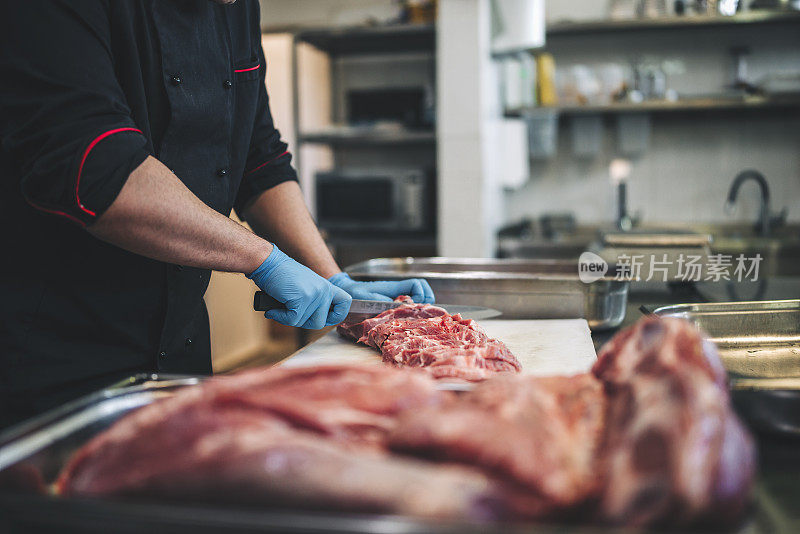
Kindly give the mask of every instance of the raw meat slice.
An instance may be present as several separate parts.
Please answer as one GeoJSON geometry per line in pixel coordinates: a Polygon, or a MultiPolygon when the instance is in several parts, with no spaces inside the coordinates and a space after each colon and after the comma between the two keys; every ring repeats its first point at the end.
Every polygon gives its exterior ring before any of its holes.
{"type": "Polygon", "coordinates": [[[88,496],[119,496],[155,499],[276,506],[289,505],[300,508],[404,514],[418,517],[488,519],[496,517],[501,503],[498,489],[482,474],[465,469],[434,466],[420,462],[387,456],[368,449],[348,449],[308,432],[294,429],[282,421],[263,415],[195,405],[152,426],[143,435],[119,444],[112,452],[115,462],[100,454],[61,483],[62,494],[88,496]]]}
{"type": "Polygon", "coordinates": [[[525,508],[516,510],[517,514],[529,517],[546,517],[585,501],[597,488],[594,461],[603,426],[604,402],[601,384],[590,373],[568,377],[524,377],[509,375],[488,380],[442,407],[406,412],[389,438],[390,447],[396,450],[438,460],[453,461],[479,467],[509,483],[519,498],[525,493],[533,493],[524,501],[525,508]]]}
{"type": "Polygon", "coordinates": [[[635,525],[655,524],[682,525],[708,521],[719,523],[738,519],[747,506],[755,468],[754,444],[731,409],[723,368],[713,344],[706,342],[699,331],[685,320],[646,318],[619,334],[603,348],[592,371],[603,382],[608,399],[607,428],[600,456],[600,467],[605,479],[603,492],[599,504],[599,513],[604,521],[618,524],[635,525]]]}
{"type": "Polygon", "coordinates": [[[427,371],[435,378],[450,378],[474,381],[482,380],[499,373],[521,371],[521,366],[518,361],[502,342],[489,338],[474,321],[447,314],[443,309],[429,305],[413,304],[408,297],[401,297],[397,299],[409,304],[388,311],[360,323],[339,326],[339,333],[345,337],[356,340],[380,351],[384,362],[403,367],[419,367],[427,371]]]}
{"type": "Polygon", "coordinates": [[[273,368],[250,371],[218,386],[218,403],[246,406],[269,412],[290,422],[294,426],[311,430],[341,441],[380,444],[388,431],[392,429],[398,413],[404,410],[441,404],[448,394],[436,390],[435,386],[424,373],[386,373],[384,367],[366,366],[326,366],[305,368],[273,368]]]}
{"type": "Polygon", "coordinates": [[[459,316],[447,316],[425,319],[392,320],[381,324],[371,329],[361,341],[381,351],[384,361],[398,366],[419,367],[427,368],[436,377],[451,376],[451,371],[455,369],[455,376],[459,376],[458,369],[476,372],[476,379],[484,379],[497,372],[517,372],[521,370],[520,364],[503,343],[489,338],[474,321],[463,319],[459,316]]]}
{"type": "Polygon", "coordinates": [[[59,485],[68,488],[79,477],[88,477],[96,486],[97,473],[107,473],[108,477],[119,479],[115,484],[128,485],[127,477],[139,477],[151,470],[157,472],[180,460],[193,461],[189,456],[176,453],[176,459],[163,450],[182,446],[213,432],[234,431],[267,425],[270,431],[276,432],[284,428],[300,428],[349,445],[367,445],[378,447],[392,428],[400,411],[441,403],[449,394],[436,390],[434,382],[422,372],[403,372],[382,366],[328,366],[324,367],[287,369],[272,368],[249,371],[232,376],[214,378],[199,386],[182,390],[169,399],[146,406],[123,418],[91,440],[76,453],[62,472],[59,485]]]}
{"type": "Polygon", "coordinates": [[[343,337],[357,341],[363,337],[374,327],[388,321],[399,319],[420,319],[429,318],[447,315],[446,310],[432,305],[414,303],[409,296],[401,296],[394,300],[406,304],[389,310],[388,310],[376,316],[363,321],[352,323],[341,323],[337,328],[338,333],[343,337]]]}

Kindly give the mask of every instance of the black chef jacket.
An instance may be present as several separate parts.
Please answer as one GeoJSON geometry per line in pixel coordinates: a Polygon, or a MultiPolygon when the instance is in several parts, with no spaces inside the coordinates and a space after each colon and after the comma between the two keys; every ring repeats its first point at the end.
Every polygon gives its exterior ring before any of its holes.
{"type": "Polygon", "coordinates": [[[113,202],[130,173],[151,154],[171,169],[196,196],[223,215],[242,208],[259,193],[296,176],[269,111],[257,0],[241,0],[227,7],[208,0],[23,0],[2,2],[0,10],[0,246],[4,257],[0,279],[0,414],[24,416],[136,372],[211,373],[208,320],[203,298],[211,273],[207,270],[171,265],[136,255],[94,238],[86,230],[113,202]]]}

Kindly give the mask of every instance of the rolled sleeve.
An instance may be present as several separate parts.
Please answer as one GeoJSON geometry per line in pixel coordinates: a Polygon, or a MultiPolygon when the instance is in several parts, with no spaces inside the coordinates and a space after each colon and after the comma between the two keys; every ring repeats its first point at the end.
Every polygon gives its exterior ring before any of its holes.
{"type": "Polygon", "coordinates": [[[116,197],[130,174],[151,152],[147,139],[135,124],[115,74],[111,51],[108,4],[101,0],[78,2],[27,0],[23,2],[4,3],[0,11],[0,69],[5,74],[0,80],[0,132],[4,152],[10,155],[18,172],[17,176],[2,178],[18,181],[18,189],[30,205],[44,213],[61,216],[84,226],[90,224],[106,210],[116,197]]]}
{"type": "Polygon", "coordinates": [[[253,200],[264,191],[286,181],[297,181],[296,171],[291,165],[292,156],[288,150],[288,145],[282,141],[279,131],[275,127],[269,107],[269,102],[265,82],[266,64],[260,42],[257,47],[261,67],[259,95],[254,127],[246,164],[242,180],[234,207],[239,216],[243,218],[243,209],[253,200]]]}

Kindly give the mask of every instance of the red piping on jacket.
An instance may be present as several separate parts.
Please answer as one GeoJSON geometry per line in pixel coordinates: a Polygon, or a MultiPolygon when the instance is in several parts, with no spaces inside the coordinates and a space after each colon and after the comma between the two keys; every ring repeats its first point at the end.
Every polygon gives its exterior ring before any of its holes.
{"type": "Polygon", "coordinates": [[[244,173],[245,177],[246,176],[255,172],[266,165],[272,162],[289,153],[288,151],[285,151],[274,158],[273,158],[244,173]]]}
{"type": "Polygon", "coordinates": [[[83,155],[79,166],[75,189],[75,200],[81,210],[92,216],[96,216],[96,213],[86,208],[81,202],[79,196],[79,188],[82,171],[87,158],[89,154],[100,141],[111,135],[126,131],[132,131],[142,133],[142,131],[136,128],[127,127],[108,130],[94,139],[87,147],[83,155]]]}
{"type": "Polygon", "coordinates": [[[45,208],[30,201],[26,199],[29,204],[36,209],[49,213],[62,216],[67,218],[83,227],[87,226],[83,221],[67,213],[60,211],[45,208]]]}
{"type": "Polygon", "coordinates": [[[233,72],[238,73],[247,72],[259,69],[260,67],[260,62],[259,64],[253,67],[242,69],[237,69],[233,72]]]}

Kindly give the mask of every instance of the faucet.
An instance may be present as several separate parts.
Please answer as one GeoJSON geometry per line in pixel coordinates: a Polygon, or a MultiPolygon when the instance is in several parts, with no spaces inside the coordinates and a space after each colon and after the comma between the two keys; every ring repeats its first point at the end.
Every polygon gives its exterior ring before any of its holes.
{"type": "Polygon", "coordinates": [[[752,169],[740,172],[734,179],[729,190],[728,197],[726,204],[726,209],[732,208],[736,202],[739,190],[743,183],[749,180],[753,180],[759,185],[761,196],[759,219],[756,224],[758,234],[765,237],[770,235],[772,226],[778,226],[782,224],[786,217],[787,212],[786,208],[776,215],[771,214],[770,207],[770,196],[769,187],[765,177],[757,171],[752,169]]]}
{"type": "Polygon", "coordinates": [[[631,171],[631,165],[630,161],[623,159],[615,159],[610,162],[609,171],[612,183],[615,185],[617,201],[615,223],[618,230],[625,232],[629,231],[638,224],[640,218],[639,214],[631,215],[628,211],[627,181],[631,171]]]}
{"type": "Polygon", "coordinates": [[[616,225],[619,230],[626,232],[631,230],[635,226],[638,221],[638,218],[629,214],[627,207],[627,182],[623,180],[617,184],[617,204],[616,225]]]}

